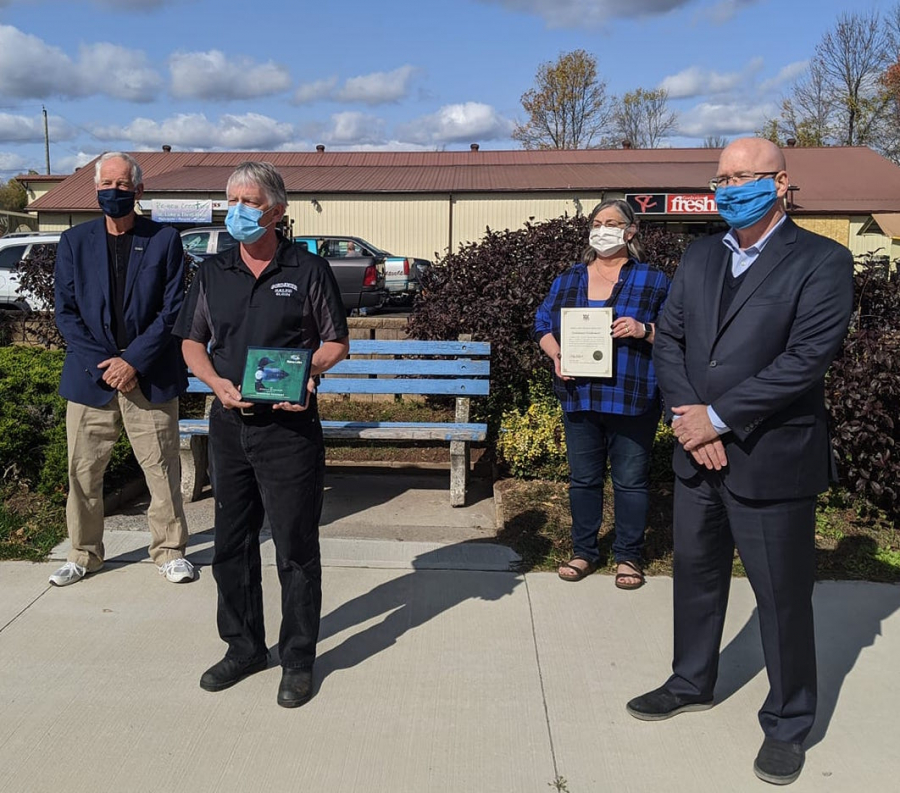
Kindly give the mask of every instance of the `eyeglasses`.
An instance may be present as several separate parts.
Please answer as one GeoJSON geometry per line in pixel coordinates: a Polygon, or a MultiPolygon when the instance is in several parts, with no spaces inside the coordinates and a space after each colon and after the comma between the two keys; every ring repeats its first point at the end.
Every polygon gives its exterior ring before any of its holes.
{"type": "Polygon", "coordinates": [[[625,221],[617,221],[613,220],[599,221],[595,220],[592,225],[592,228],[597,228],[602,227],[607,228],[626,229],[630,224],[625,221]]]}
{"type": "Polygon", "coordinates": [[[749,172],[738,173],[731,175],[723,175],[717,176],[709,180],[709,186],[712,191],[716,191],[720,187],[726,187],[730,185],[742,185],[752,181],[758,181],[765,177],[773,177],[778,175],[782,171],[775,171],[771,172],[749,172]]]}

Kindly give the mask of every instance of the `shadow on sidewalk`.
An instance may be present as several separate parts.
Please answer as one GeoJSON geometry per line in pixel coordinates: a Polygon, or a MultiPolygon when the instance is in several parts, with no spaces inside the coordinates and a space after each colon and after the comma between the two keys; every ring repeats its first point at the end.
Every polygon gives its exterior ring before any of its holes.
{"type": "MultiPolygon", "coordinates": [[[[823,739],[834,715],[844,681],[853,669],[864,648],[871,646],[882,632],[882,623],[900,608],[900,586],[893,584],[871,584],[867,582],[852,582],[818,581],[813,595],[818,671],[818,700],[816,721],[806,743],[808,749],[823,739]]],[[[717,704],[725,701],[765,668],[759,632],[758,613],[755,608],[753,613],[738,633],[722,651],[719,666],[720,671],[715,696],[717,704]]],[[[867,567],[884,565],[876,559],[877,545],[870,537],[855,536],[842,539],[833,553],[851,553],[867,557],[867,567]]],[[[871,575],[880,578],[889,578],[893,571],[885,568],[882,575],[871,575]]],[[[890,681],[884,680],[882,685],[889,687],[890,681]]]]}
{"type": "Polygon", "coordinates": [[[413,560],[414,571],[386,582],[340,606],[321,620],[319,642],[384,614],[381,621],[350,636],[316,659],[316,688],[333,672],[351,668],[395,644],[401,636],[469,599],[496,601],[511,594],[523,580],[518,574],[507,572],[477,572],[442,569],[457,556],[453,546],[446,546],[420,555],[413,560]]]}

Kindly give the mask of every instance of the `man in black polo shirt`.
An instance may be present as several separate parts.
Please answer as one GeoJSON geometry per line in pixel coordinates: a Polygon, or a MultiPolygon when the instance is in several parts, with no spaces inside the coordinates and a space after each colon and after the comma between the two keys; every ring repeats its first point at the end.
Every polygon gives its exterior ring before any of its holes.
{"type": "Polygon", "coordinates": [[[194,374],[211,388],[216,397],[210,412],[210,449],[216,505],[213,574],[218,586],[218,629],[228,648],[225,658],[203,673],[199,684],[207,691],[220,691],[268,665],[263,616],[259,532],[266,517],[273,536],[282,595],[282,620],[278,652],[283,671],[277,702],[284,707],[298,707],[310,699],[321,606],[321,568],[318,531],[324,488],[324,444],[317,412],[314,382],[311,378],[306,405],[283,403],[262,406],[243,400],[240,388],[248,346],[313,349],[311,375],[319,375],[347,356],[349,345],[346,318],[337,284],[326,260],[283,238],[275,229],[287,209],[284,181],[270,163],[245,161],[231,174],[226,187],[229,209],[225,225],[241,244],[201,265],[173,332],[182,338],[182,355],[194,374]]]}

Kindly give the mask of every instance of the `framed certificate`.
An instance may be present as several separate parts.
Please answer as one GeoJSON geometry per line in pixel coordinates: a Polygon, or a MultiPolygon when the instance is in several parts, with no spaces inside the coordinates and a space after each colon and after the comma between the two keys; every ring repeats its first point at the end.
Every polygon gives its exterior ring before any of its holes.
{"type": "Polygon", "coordinates": [[[601,308],[561,308],[561,371],[563,375],[577,377],[609,378],[613,376],[613,343],[611,327],[613,320],[613,307],[601,308]]]}
{"type": "Polygon", "coordinates": [[[248,347],[241,386],[242,398],[246,401],[258,403],[272,403],[287,402],[297,404],[304,404],[307,398],[307,385],[310,375],[312,351],[308,349],[248,347]]]}

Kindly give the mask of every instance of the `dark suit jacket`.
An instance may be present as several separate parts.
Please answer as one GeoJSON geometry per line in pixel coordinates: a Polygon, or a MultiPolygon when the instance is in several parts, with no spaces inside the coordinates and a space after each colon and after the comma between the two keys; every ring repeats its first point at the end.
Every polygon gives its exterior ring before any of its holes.
{"type": "MultiPolygon", "coordinates": [[[[658,323],[654,349],[654,363],[665,403],[668,407],[695,404],[710,405],[732,431],[722,436],[729,463],[724,472],[724,483],[734,495],[752,499],[788,499],[812,496],[828,488],[832,462],[824,397],[824,376],[845,335],[853,303],[853,263],[850,251],[833,241],[799,228],[788,218],[777,230],[748,271],[720,327],[719,308],[726,271],[730,268],[731,252],[723,243],[723,233],[690,244],[676,273],[665,309],[658,323]]],[[[701,469],[678,444],[672,461],[677,475],[688,480],[701,469]]]]}
{"type": "Polygon", "coordinates": [[[133,340],[123,352],[119,350],[111,333],[111,293],[105,224],[104,218],[83,223],[64,232],[58,245],[55,274],[55,308],[57,324],[67,346],[59,393],[68,400],[95,407],[108,404],[115,392],[102,381],[103,371],[96,366],[109,357],[120,356],[137,370],[139,387],[149,402],[160,403],[179,396],[187,386],[186,373],[178,341],[171,332],[183,300],[183,248],[178,231],[137,215],[125,287],[124,316],[128,334],[133,340]]]}

